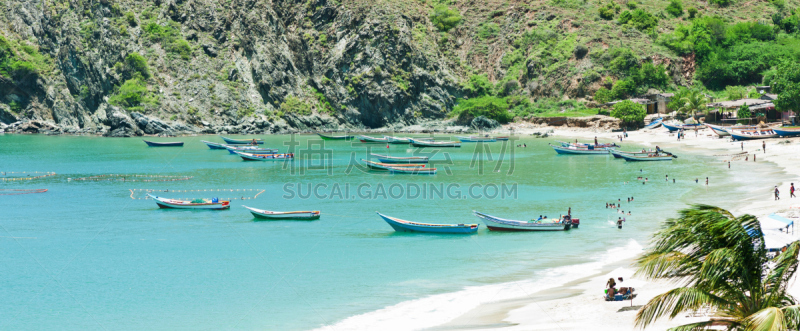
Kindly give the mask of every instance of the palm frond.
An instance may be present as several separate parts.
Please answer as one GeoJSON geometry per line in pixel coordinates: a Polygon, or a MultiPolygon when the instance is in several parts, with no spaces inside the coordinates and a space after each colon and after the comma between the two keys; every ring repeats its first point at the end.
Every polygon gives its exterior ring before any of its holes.
{"type": "Polygon", "coordinates": [[[784,316],[784,320],[787,328],[794,330],[800,329],[800,305],[792,305],[781,308],[783,312],[784,316]]]}
{"type": "Polygon", "coordinates": [[[683,312],[695,310],[705,306],[720,307],[727,308],[729,302],[711,293],[696,288],[684,287],[680,287],[668,291],[653,298],[637,313],[635,325],[644,328],[658,319],[667,315],[671,319],[683,312]]]}
{"type": "Polygon", "coordinates": [[[800,242],[796,241],[788,245],[787,250],[775,258],[775,266],[765,280],[766,291],[770,294],[770,300],[773,301],[782,300],[789,282],[792,279],[796,272],[798,267],[798,258],[800,255],[800,242]]]}
{"type": "Polygon", "coordinates": [[[785,324],[783,311],[777,307],[767,307],[746,318],[745,323],[747,331],[786,331],[787,329],[785,324]]]}
{"type": "Polygon", "coordinates": [[[683,325],[668,329],[670,331],[688,331],[705,330],[712,326],[714,326],[714,322],[710,321],[704,321],[702,322],[692,323],[683,325]]]}

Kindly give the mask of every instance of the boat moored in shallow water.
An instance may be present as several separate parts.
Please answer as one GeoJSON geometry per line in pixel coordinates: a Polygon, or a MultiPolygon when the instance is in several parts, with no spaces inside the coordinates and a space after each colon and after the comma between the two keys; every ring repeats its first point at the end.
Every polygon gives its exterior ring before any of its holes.
{"type": "Polygon", "coordinates": [[[254,217],[263,219],[280,220],[316,220],[320,218],[320,211],[293,211],[285,212],[271,211],[254,208],[246,206],[242,206],[249,210],[254,217]]]}
{"type": "Polygon", "coordinates": [[[256,144],[264,144],[264,141],[261,139],[252,138],[250,139],[237,139],[221,136],[222,139],[228,144],[253,144],[254,141],[255,143],[256,144]]]}
{"type": "Polygon", "coordinates": [[[593,147],[585,148],[580,148],[572,146],[566,147],[561,146],[557,146],[550,144],[551,147],[559,154],[585,155],[602,155],[609,154],[608,150],[604,148],[598,149],[594,149],[593,147]]]}
{"type": "Polygon", "coordinates": [[[324,140],[350,140],[354,139],[354,136],[350,135],[326,135],[321,133],[317,133],[318,136],[324,140]]]}
{"type": "Polygon", "coordinates": [[[185,144],[182,142],[155,142],[146,140],[142,140],[149,146],[152,147],[181,147],[185,144]]]}
{"type": "Polygon", "coordinates": [[[394,156],[382,155],[372,153],[371,156],[376,158],[382,163],[428,163],[430,159],[426,156],[420,156],[398,157],[394,156]]]}
{"type": "Polygon", "coordinates": [[[212,199],[197,199],[189,201],[163,198],[150,194],[147,195],[154,200],[160,208],[167,209],[198,209],[217,210],[221,210],[230,208],[230,204],[229,201],[220,201],[216,198],[212,199]]]}
{"type": "Polygon", "coordinates": [[[414,222],[401,219],[389,216],[376,212],[379,216],[391,226],[396,232],[418,232],[431,233],[454,234],[469,234],[477,232],[480,224],[438,224],[414,222]]]}
{"type": "Polygon", "coordinates": [[[278,154],[258,154],[239,152],[234,152],[238,155],[245,161],[266,161],[285,160],[294,159],[294,153],[278,154]]]}
{"type": "Polygon", "coordinates": [[[481,219],[490,230],[497,231],[561,231],[568,230],[572,227],[572,223],[578,219],[567,220],[565,219],[555,219],[551,220],[545,219],[541,221],[522,221],[505,219],[474,211],[473,210],[474,215],[481,219]]]}
{"type": "Polygon", "coordinates": [[[408,138],[413,146],[418,147],[461,147],[461,142],[455,141],[438,141],[422,140],[408,138]]]}

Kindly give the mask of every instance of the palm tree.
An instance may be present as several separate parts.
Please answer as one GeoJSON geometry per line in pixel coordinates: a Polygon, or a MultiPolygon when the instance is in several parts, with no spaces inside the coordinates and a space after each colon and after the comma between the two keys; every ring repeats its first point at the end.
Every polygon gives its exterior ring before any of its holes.
{"type": "Polygon", "coordinates": [[[708,100],[704,94],[697,90],[690,90],[685,96],[680,99],[682,105],[677,111],[680,113],[687,113],[691,114],[693,120],[696,113],[697,112],[706,110],[706,103],[708,103],[708,100]]]}
{"type": "Polygon", "coordinates": [[[705,330],[713,327],[731,330],[797,330],[800,326],[800,307],[795,298],[786,293],[787,285],[797,271],[800,242],[791,243],[785,252],[771,260],[767,256],[763,235],[757,218],[751,215],[736,216],[721,208],[705,205],[696,205],[691,208],[682,210],[678,218],[667,220],[665,226],[654,235],[654,243],[637,261],[637,274],[652,279],[663,279],[678,283],[678,287],[652,298],[636,315],[636,325],[643,328],[664,316],[675,317],[682,313],[709,307],[716,311],[709,321],[688,324],[677,327],[672,330],[705,330]]]}

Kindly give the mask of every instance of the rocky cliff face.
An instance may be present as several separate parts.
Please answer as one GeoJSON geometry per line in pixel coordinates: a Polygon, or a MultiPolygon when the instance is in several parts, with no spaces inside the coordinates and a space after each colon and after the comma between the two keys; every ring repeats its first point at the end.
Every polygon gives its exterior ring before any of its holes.
{"type": "MultiPolygon", "coordinates": [[[[379,0],[3,0],[0,10],[0,128],[13,124],[8,130],[102,133],[117,136],[148,134],[284,132],[298,130],[362,129],[405,126],[444,120],[459,98],[470,95],[463,88],[471,75],[486,75],[501,96],[516,95],[525,98],[583,98],[610,81],[593,53],[603,52],[618,35],[626,34],[628,39],[644,41],[635,51],[652,54],[652,37],[631,30],[617,31],[595,17],[594,3],[566,0],[535,4],[522,1],[473,3],[459,1],[379,0]],[[431,11],[442,3],[461,14],[461,22],[445,33],[432,22],[431,11]]],[[[665,64],[675,83],[685,83],[681,58],[662,54],[640,58],[665,64]]]]}

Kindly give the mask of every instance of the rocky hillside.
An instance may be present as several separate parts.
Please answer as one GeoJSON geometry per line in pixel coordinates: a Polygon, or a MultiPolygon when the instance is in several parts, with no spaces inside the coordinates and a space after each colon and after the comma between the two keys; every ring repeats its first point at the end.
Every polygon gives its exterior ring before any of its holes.
{"type": "MultiPolygon", "coordinates": [[[[669,78],[662,88],[690,84],[693,76],[693,55],[679,54],[655,41],[689,18],[663,13],[670,1],[621,2],[589,0],[508,1],[420,0],[137,0],[1,0],[0,9],[0,121],[6,130],[101,133],[113,136],[199,132],[283,132],[299,130],[367,129],[442,122],[463,98],[476,98],[490,90],[505,102],[535,106],[544,101],[563,109],[563,100],[589,101],[597,88],[610,87],[621,75],[613,70],[621,48],[633,53],[635,65],[651,63],[669,78]],[[656,19],[657,25],[643,27],[624,23],[619,7],[644,9],[656,19]],[[604,8],[611,10],[611,19],[601,17],[604,8]]],[[[685,2],[684,7],[695,6],[701,14],[726,16],[731,20],[770,20],[771,15],[792,4],[783,3],[783,8],[766,1],[737,2],[724,7],[701,2],[685,2]]]]}

